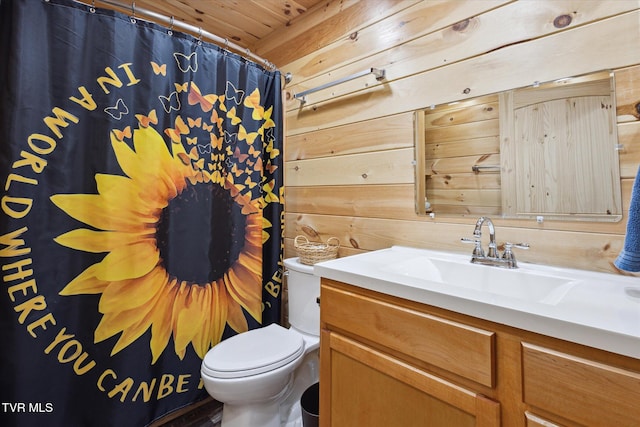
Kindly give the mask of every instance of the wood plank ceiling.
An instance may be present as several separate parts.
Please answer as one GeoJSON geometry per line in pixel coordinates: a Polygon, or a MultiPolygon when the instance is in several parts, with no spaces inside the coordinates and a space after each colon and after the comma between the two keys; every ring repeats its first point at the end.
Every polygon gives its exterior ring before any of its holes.
{"type": "MultiPolygon", "coordinates": [[[[326,0],[159,0],[118,0],[121,4],[132,5],[139,10],[146,9],[169,17],[173,16],[175,20],[183,22],[229,40],[243,48],[247,48],[254,51],[257,43],[271,33],[290,24],[293,20],[326,0]]],[[[96,1],[95,6],[114,9],[131,14],[132,8],[121,8],[96,1]]],[[[145,19],[144,15],[140,14],[141,18],[145,19]]]]}

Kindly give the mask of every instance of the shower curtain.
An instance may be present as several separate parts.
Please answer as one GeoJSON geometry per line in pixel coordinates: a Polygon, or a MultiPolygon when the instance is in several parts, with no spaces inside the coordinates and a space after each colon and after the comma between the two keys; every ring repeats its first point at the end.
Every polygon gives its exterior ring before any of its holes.
{"type": "Polygon", "coordinates": [[[202,359],[210,348],[231,335],[279,321],[282,271],[282,115],[280,74],[199,39],[131,16],[65,0],[0,0],[0,174],[2,181],[0,224],[0,262],[3,287],[0,302],[0,426],[143,426],[169,412],[207,397],[199,373],[202,359]]]}

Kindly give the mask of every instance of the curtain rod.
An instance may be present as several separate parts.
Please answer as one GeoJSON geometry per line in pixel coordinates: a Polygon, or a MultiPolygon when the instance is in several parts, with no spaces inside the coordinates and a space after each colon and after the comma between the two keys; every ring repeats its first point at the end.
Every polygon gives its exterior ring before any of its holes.
{"type": "MultiPolygon", "coordinates": [[[[178,28],[198,35],[199,38],[206,37],[222,47],[226,50],[232,49],[241,55],[249,58],[257,62],[262,64],[273,71],[277,70],[275,64],[251,52],[248,48],[244,48],[226,39],[204,30],[200,27],[197,27],[180,21],[176,21],[173,16],[170,17],[147,9],[135,7],[135,1],[128,3],[115,0],[98,0],[98,2],[121,8],[130,10],[134,17],[138,14],[146,16],[170,26],[170,28],[178,28]]],[[[95,8],[95,0],[91,2],[91,6],[95,8]]]]}

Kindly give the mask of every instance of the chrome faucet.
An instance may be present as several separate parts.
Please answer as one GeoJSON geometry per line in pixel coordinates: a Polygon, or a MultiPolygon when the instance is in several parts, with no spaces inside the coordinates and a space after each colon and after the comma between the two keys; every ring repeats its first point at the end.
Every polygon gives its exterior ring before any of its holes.
{"type": "Polygon", "coordinates": [[[514,254],[512,248],[515,247],[523,249],[528,249],[529,245],[525,243],[520,243],[516,244],[507,242],[502,256],[500,257],[497,249],[495,229],[494,225],[490,218],[483,216],[477,220],[473,234],[474,239],[464,238],[460,239],[464,243],[472,243],[475,245],[472,254],[471,262],[479,264],[495,266],[507,268],[517,268],[517,262],[514,254]],[[488,249],[486,255],[482,247],[481,236],[482,238],[482,226],[486,223],[489,230],[489,237],[490,237],[488,249]]]}

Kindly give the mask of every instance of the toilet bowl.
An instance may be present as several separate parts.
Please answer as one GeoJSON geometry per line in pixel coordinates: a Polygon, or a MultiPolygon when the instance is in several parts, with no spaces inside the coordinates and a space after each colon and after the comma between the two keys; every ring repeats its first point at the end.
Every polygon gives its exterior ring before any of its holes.
{"type": "Polygon", "coordinates": [[[202,363],[201,374],[205,388],[213,398],[223,403],[222,427],[298,427],[302,426],[299,400],[305,389],[318,380],[319,314],[318,298],[320,290],[320,278],[313,276],[313,267],[299,263],[297,257],[283,261],[287,272],[289,303],[289,321],[292,326],[288,329],[276,324],[253,330],[234,336],[218,344],[207,353],[202,363]]]}

